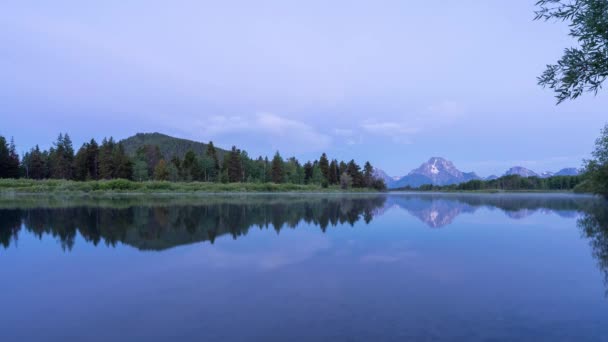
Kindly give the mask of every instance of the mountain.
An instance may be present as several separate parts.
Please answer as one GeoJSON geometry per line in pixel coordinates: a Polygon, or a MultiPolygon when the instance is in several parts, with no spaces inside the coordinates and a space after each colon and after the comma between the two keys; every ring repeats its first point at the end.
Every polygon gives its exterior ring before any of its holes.
{"type": "Polygon", "coordinates": [[[574,168],[564,168],[554,174],[556,176],[574,176],[579,175],[579,173],[578,169],[574,168]]]}
{"type": "Polygon", "coordinates": [[[374,168],[373,173],[373,177],[376,178],[381,179],[385,182],[386,186],[390,188],[393,182],[395,181],[393,177],[391,177],[384,171],[378,168],[374,168]]]}
{"type": "Polygon", "coordinates": [[[418,187],[425,184],[442,185],[447,185],[465,182],[475,179],[481,179],[478,175],[473,172],[464,173],[456,168],[452,162],[440,157],[433,157],[419,167],[413,170],[407,175],[392,183],[390,188],[398,188],[407,186],[414,187],[418,187]]]}
{"type": "Polygon", "coordinates": [[[491,175],[486,177],[482,180],[488,181],[498,179],[499,177],[495,175],[491,175]]]}
{"type": "Polygon", "coordinates": [[[523,167],[519,166],[514,166],[506,171],[504,175],[506,176],[511,175],[517,175],[521,177],[539,177],[539,175],[533,171],[523,167]]]}
{"type": "Polygon", "coordinates": [[[542,172],[540,175],[541,178],[547,178],[551,177],[555,175],[553,172],[549,171],[544,171],[546,172],[542,172]]]}
{"type": "MultiPolygon", "coordinates": [[[[138,134],[120,141],[128,155],[133,156],[139,148],[145,145],[155,145],[159,146],[160,151],[165,159],[170,159],[177,155],[182,160],[187,151],[191,150],[198,156],[204,155],[208,144],[185,139],[177,138],[159,133],[138,133],[138,134]]],[[[218,158],[221,160],[228,151],[216,147],[218,158]]]]}

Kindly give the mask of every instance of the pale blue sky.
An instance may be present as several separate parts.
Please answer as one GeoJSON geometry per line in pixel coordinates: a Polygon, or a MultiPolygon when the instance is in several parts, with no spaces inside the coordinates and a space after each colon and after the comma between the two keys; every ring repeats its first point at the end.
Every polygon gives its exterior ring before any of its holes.
{"type": "Polygon", "coordinates": [[[228,147],[235,144],[248,150],[251,155],[272,154],[274,150],[303,159],[316,158],[322,151],[341,159],[369,160],[392,175],[402,175],[432,156],[445,156],[465,171],[474,170],[481,175],[500,174],[510,166],[521,165],[540,171],[580,165],[580,160],[588,156],[600,128],[608,119],[608,95],[589,96],[557,106],[551,92],[535,85],[545,65],[558,59],[564,48],[574,45],[564,24],[533,22],[534,1],[465,0],[461,1],[138,1],[7,1],[0,2],[0,135],[14,136],[21,152],[37,143],[46,148],[61,130],[70,133],[77,147],[85,140],[111,135],[120,139],[138,132],[156,131],[228,147]]]}

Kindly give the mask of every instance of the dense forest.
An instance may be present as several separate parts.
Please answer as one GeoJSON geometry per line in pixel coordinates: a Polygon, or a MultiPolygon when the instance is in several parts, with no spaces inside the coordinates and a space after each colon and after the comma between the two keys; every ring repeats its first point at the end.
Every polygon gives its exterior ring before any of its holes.
{"type": "Polygon", "coordinates": [[[586,175],[572,176],[555,176],[546,178],[534,177],[523,177],[516,175],[507,175],[496,179],[488,180],[473,180],[463,183],[448,185],[438,185],[426,184],[415,189],[407,187],[398,190],[440,191],[479,191],[490,190],[513,191],[563,191],[580,190],[582,193],[587,191],[586,175]]]}
{"type": "Polygon", "coordinates": [[[229,151],[216,148],[213,143],[203,144],[156,134],[147,136],[170,138],[158,144],[134,143],[133,139],[145,139],[146,135],[139,134],[126,140],[124,144],[111,138],[104,138],[100,144],[93,139],[85,143],[76,151],[68,134],[60,134],[49,150],[41,150],[37,145],[20,158],[16,150],[14,140],[8,141],[0,135],[0,178],[57,179],[81,181],[111,179],[127,179],[140,182],[151,180],[176,182],[255,183],[263,183],[316,184],[324,187],[339,186],[343,189],[354,188],[371,188],[382,190],[386,188],[384,181],[373,177],[373,166],[367,161],[362,168],[353,159],[348,162],[329,159],[324,152],[319,159],[302,164],[294,157],[284,159],[277,151],[270,160],[266,157],[250,158],[246,151],[239,149],[235,146],[229,151]],[[125,143],[131,151],[125,149],[125,143]]]}

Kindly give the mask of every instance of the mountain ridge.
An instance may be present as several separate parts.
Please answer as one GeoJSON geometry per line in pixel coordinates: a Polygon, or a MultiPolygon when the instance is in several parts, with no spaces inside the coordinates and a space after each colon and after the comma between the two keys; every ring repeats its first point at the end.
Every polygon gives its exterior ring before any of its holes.
{"type": "MultiPolygon", "coordinates": [[[[493,174],[487,177],[481,177],[474,172],[464,172],[460,170],[450,161],[441,157],[431,157],[428,161],[423,163],[419,167],[412,170],[405,176],[396,179],[390,176],[384,171],[378,168],[374,169],[374,174],[380,176],[386,183],[388,188],[393,189],[407,187],[415,188],[425,184],[442,185],[449,185],[467,182],[471,180],[492,180],[500,177],[493,174]]],[[[503,176],[516,175],[522,177],[538,177],[545,178],[555,176],[574,176],[580,174],[577,168],[563,168],[556,172],[547,171],[539,173],[521,166],[514,166],[505,171],[503,176]]]]}

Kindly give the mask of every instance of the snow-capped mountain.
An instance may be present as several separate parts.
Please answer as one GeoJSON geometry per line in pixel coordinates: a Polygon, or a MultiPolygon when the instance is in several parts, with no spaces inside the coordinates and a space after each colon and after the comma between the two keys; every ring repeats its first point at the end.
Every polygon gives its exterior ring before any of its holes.
{"type": "MultiPolygon", "coordinates": [[[[484,178],[480,177],[474,172],[462,172],[450,161],[440,157],[432,157],[426,162],[422,164],[417,168],[409,172],[406,176],[400,177],[392,177],[382,170],[377,168],[374,169],[374,176],[384,180],[389,189],[403,188],[408,186],[414,188],[427,184],[440,185],[447,185],[456,184],[478,179],[487,181],[499,178],[498,176],[492,175],[484,178]]],[[[564,168],[557,172],[546,171],[539,174],[529,169],[520,166],[516,166],[507,170],[503,176],[516,175],[523,177],[539,177],[546,178],[554,176],[571,176],[578,175],[579,171],[575,168],[564,168]]]]}
{"type": "Polygon", "coordinates": [[[541,178],[548,178],[554,176],[554,173],[550,171],[544,171],[546,172],[542,172],[540,175],[541,178]]]}
{"type": "Polygon", "coordinates": [[[407,175],[392,183],[390,187],[393,188],[406,187],[404,186],[418,187],[423,184],[446,185],[464,182],[474,179],[481,179],[474,172],[464,173],[456,168],[452,162],[440,157],[433,157],[419,167],[413,170],[407,175]]]}
{"type": "Polygon", "coordinates": [[[513,175],[517,175],[521,177],[538,177],[539,175],[533,171],[523,167],[519,166],[514,166],[506,171],[504,175],[506,176],[513,175]]]}

